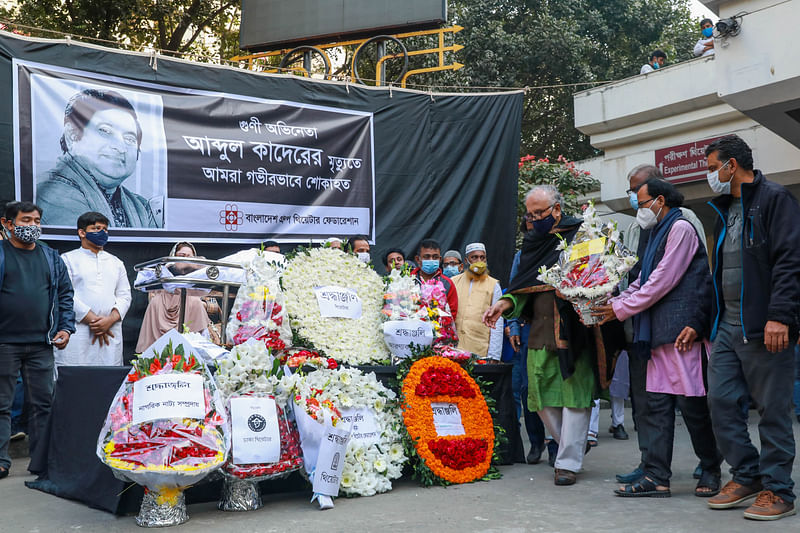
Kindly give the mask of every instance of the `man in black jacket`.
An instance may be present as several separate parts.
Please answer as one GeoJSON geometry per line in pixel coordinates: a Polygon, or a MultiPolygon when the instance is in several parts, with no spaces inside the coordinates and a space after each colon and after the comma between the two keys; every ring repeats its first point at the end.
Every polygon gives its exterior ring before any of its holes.
{"type": "Polygon", "coordinates": [[[0,243],[0,479],[8,476],[11,460],[8,451],[10,427],[10,414],[17,377],[21,371],[26,390],[25,399],[28,409],[29,447],[33,450],[42,434],[50,411],[53,389],[54,361],[53,346],[64,348],[75,331],[73,305],[73,288],[65,265],[57,251],[38,241],[41,231],[41,208],[29,202],[12,202],[6,206],[4,216],[1,220],[7,239],[0,243]]]}
{"type": "Polygon", "coordinates": [[[733,478],[708,504],[713,509],[731,508],[756,497],[755,502],[745,510],[744,517],[759,520],[773,520],[795,514],[793,483],[791,473],[795,452],[791,418],[794,363],[792,350],[798,334],[798,313],[800,305],[800,205],[787,189],[766,179],[759,170],[754,170],[751,148],[738,136],[732,135],[713,141],[706,150],[709,184],[714,191],[722,194],[709,203],[718,215],[713,246],[713,288],[711,340],[715,341],[709,365],[709,402],[714,430],[720,450],[731,467],[733,478]],[[760,454],[750,441],[747,426],[749,397],[755,402],[759,415],[760,454]]]}

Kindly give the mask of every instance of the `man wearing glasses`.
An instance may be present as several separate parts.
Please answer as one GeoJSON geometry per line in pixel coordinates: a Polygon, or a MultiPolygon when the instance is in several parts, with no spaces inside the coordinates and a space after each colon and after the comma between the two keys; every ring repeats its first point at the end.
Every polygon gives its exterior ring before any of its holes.
{"type": "Polygon", "coordinates": [[[526,198],[526,219],[531,221],[533,230],[526,233],[521,250],[519,271],[511,281],[507,293],[483,314],[483,322],[493,328],[500,317],[516,318],[522,315],[529,319],[531,326],[528,342],[527,366],[528,372],[528,409],[538,413],[547,430],[558,444],[558,452],[555,460],[554,484],[559,485],[573,485],[580,470],[587,447],[587,435],[596,382],[592,363],[594,338],[590,329],[581,324],[571,304],[560,298],[551,287],[537,279],[539,268],[552,266],[559,259],[561,238],[570,243],[581,224],[582,220],[562,212],[563,197],[553,185],[540,185],[533,188],[526,198]]]}
{"type": "MultiPolygon", "coordinates": [[[[646,427],[642,422],[647,414],[647,396],[646,387],[647,361],[637,357],[628,357],[630,386],[630,395],[633,407],[633,416],[641,457],[639,465],[631,472],[617,475],[616,479],[621,483],[633,483],[643,477],[644,458],[649,445],[649,437],[646,427]]],[[[637,192],[650,178],[664,179],[655,165],[638,165],[628,173],[629,188],[626,192],[631,208],[636,212],[639,208],[637,192]]],[[[634,219],[624,234],[623,241],[626,248],[637,253],[638,258],[643,257],[651,230],[642,230],[634,219]]],[[[684,207],[680,207],[681,215],[695,227],[703,247],[707,249],[706,236],[702,223],[693,211],[684,207]]],[[[638,277],[641,269],[641,261],[629,272],[627,280],[620,283],[620,292],[624,291],[628,285],[628,281],[632,282],[638,277]]],[[[633,340],[632,318],[624,322],[626,341],[630,346],[633,340]]],[[[696,470],[694,474],[697,479],[702,473],[696,470]]]]}

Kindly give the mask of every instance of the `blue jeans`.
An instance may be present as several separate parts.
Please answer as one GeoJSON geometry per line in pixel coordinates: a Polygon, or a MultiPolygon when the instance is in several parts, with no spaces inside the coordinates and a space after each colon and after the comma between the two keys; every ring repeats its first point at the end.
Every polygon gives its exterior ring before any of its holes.
{"type": "Polygon", "coordinates": [[[512,380],[513,398],[516,409],[517,421],[523,414],[526,429],[532,449],[542,449],[545,435],[544,426],[540,418],[536,412],[529,411],[527,406],[528,390],[527,361],[527,343],[530,327],[527,323],[521,329],[521,342],[519,351],[514,353],[512,372],[512,380]]]}
{"type": "Polygon", "coordinates": [[[35,449],[39,439],[44,431],[50,411],[54,386],[54,358],[52,346],[45,343],[35,344],[0,344],[0,467],[9,468],[11,463],[9,452],[9,442],[11,426],[11,413],[17,381],[21,373],[24,384],[28,406],[28,423],[29,445],[31,450],[35,449]]]}

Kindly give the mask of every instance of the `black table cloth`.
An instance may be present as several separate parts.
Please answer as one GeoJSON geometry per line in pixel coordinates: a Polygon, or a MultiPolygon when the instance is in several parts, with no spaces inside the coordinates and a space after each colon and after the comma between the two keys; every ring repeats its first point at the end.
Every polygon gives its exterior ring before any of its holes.
{"type": "MultiPolygon", "coordinates": [[[[96,454],[97,439],[114,396],[128,372],[129,367],[68,367],[60,367],[50,418],[41,442],[32,453],[29,470],[39,476],[37,480],[25,483],[28,487],[84,503],[91,507],[119,514],[137,512],[143,495],[143,487],[116,479],[110,469],[100,461],[96,454]]],[[[524,453],[512,398],[511,381],[511,365],[499,364],[477,366],[475,373],[492,384],[491,395],[495,400],[497,410],[495,421],[505,429],[508,441],[501,451],[502,464],[524,461],[524,453]]],[[[221,481],[213,478],[185,491],[187,504],[218,500],[221,489],[221,481]]],[[[261,482],[262,493],[291,492],[305,489],[306,485],[300,473],[293,473],[286,479],[261,482]]],[[[361,366],[362,371],[375,373],[378,380],[388,387],[395,388],[396,367],[378,366],[361,366]]]]}

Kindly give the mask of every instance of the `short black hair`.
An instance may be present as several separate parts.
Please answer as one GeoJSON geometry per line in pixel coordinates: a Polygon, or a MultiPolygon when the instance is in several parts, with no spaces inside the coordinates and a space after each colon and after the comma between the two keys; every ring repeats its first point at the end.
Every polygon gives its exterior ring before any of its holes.
{"type": "Polygon", "coordinates": [[[652,198],[656,198],[659,196],[663,196],[665,200],[665,204],[670,208],[677,208],[683,206],[684,197],[673,184],[662,179],[650,178],[643,186],[647,187],[648,193],[652,198]]]}
{"type": "Polygon", "coordinates": [[[27,201],[13,201],[6,204],[4,215],[5,220],[14,221],[20,212],[25,213],[34,211],[38,212],[41,217],[42,213],[42,209],[34,203],[27,201]]]}
{"type": "MultiPolygon", "coordinates": [[[[76,133],[78,139],[82,138],[85,127],[91,120],[96,112],[112,109],[117,109],[127,112],[135,120],[137,131],[137,147],[141,149],[142,129],[136,112],[130,101],[118,92],[109,90],[86,89],[70,97],[65,110],[64,125],[70,124],[76,133]]],[[[67,153],[67,143],[63,134],[59,142],[63,152],[67,153]]]]}
{"type": "Polygon", "coordinates": [[[667,56],[666,53],[659,49],[656,49],[650,54],[649,59],[658,58],[663,58],[666,60],[667,56]]]}
{"type": "Polygon", "coordinates": [[[738,165],[742,168],[749,171],[753,170],[753,158],[751,148],[739,136],[732,134],[723,137],[714,141],[707,146],[705,153],[706,157],[710,156],[713,152],[719,152],[717,158],[723,162],[730,159],[735,159],[738,165]]]}
{"type": "Polygon", "coordinates": [[[388,267],[389,265],[388,263],[389,259],[388,259],[390,254],[397,253],[404,257],[403,258],[405,261],[405,255],[404,251],[398,248],[390,248],[385,254],[384,253],[383,264],[388,267]]]}
{"type": "Polygon", "coordinates": [[[350,237],[347,241],[346,245],[352,249],[353,249],[356,242],[359,241],[364,241],[368,243],[366,244],[369,244],[369,240],[366,236],[360,235],[350,237]]]}
{"type": "Polygon", "coordinates": [[[272,240],[267,240],[262,243],[262,248],[264,248],[264,249],[268,247],[281,246],[276,241],[272,240]]]}
{"type": "Polygon", "coordinates": [[[83,214],[78,217],[77,222],[77,229],[85,230],[88,226],[93,225],[99,222],[105,224],[107,227],[109,224],[109,219],[104,215],[98,212],[91,211],[83,214]]]}
{"type": "Polygon", "coordinates": [[[433,249],[437,249],[441,252],[441,246],[438,241],[432,238],[426,238],[421,240],[418,246],[416,255],[420,255],[422,248],[433,249]]]}
{"type": "Polygon", "coordinates": [[[713,22],[712,20],[708,18],[705,18],[701,20],[699,24],[700,28],[702,29],[705,23],[711,23],[713,27],[713,22]]]}

